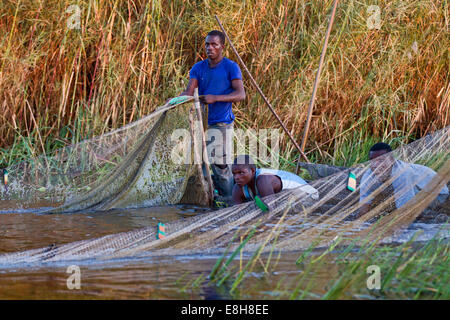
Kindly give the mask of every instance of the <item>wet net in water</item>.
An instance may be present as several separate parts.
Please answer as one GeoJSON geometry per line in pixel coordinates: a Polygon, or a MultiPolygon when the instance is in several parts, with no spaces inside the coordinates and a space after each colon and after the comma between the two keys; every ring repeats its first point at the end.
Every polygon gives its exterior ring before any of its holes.
{"type": "MultiPolygon", "coordinates": [[[[264,212],[251,202],[214,211],[166,224],[164,239],[156,239],[156,225],[128,232],[109,235],[95,239],[0,255],[0,265],[11,265],[19,263],[39,263],[89,259],[96,260],[143,256],[174,255],[193,253],[221,252],[227,249],[236,249],[244,239],[248,238],[243,251],[270,250],[299,250],[309,248],[314,241],[316,246],[326,246],[337,241],[342,244],[358,239],[377,241],[402,231],[426,210],[433,210],[439,214],[449,216],[449,198],[439,196],[450,180],[450,158],[449,154],[450,126],[378,158],[376,164],[368,162],[335,173],[329,176],[315,180],[309,183],[319,191],[319,200],[300,188],[285,190],[264,199],[270,208],[270,212],[264,212]],[[405,174],[411,175],[411,163],[427,166],[437,172],[434,176],[417,174],[410,177],[407,184],[397,185],[393,193],[393,184],[405,174]],[[373,169],[364,187],[369,191],[365,201],[370,201],[370,209],[366,214],[360,215],[363,204],[360,200],[361,181],[363,176],[373,169]],[[415,196],[397,208],[396,201],[411,192],[411,185],[422,185],[415,196]],[[346,187],[350,171],[356,177],[357,185],[356,190],[351,191],[346,187]],[[375,184],[375,174],[380,177],[390,173],[393,163],[402,164],[381,183],[375,184]]],[[[104,176],[97,174],[94,179],[87,174],[76,177],[69,195],[56,192],[59,205],[49,210],[55,212],[70,208],[89,208],[102,209],[121,204],[125,206],[139,202],[137,194],[142,186],[138,184],[143,167],[147,168],[153,185],[146,190],[147,196],[143,204],[177,203],[185,192],[188,178],[193,176],[191,166],[175,165],[167,160],[169,129],[192,124],[185,118],[189,111],[179,107],[157,117],[152,115],[138,125],[134,124],[122,130],[127,131],[136,130],[132,135],[126,135],[126,141],[134,140],[140,147],[124,151],[130,146],[118,132],[111,140],[117,148],[105,151],[100,155],[91,150],[87,155],[82,151],[85,146],[76,146],[76,155],[90,157],[106,168],[104,176]],[[117,192],[93,192],[117,179],[135,187],[136,193],[125,202],[124,187],[117,192]],[[91,187],[90,192],[79,192],[80,185],[91,187]],[[136,163],[140,169],[129,169],[130,163],[136,163]],[[121,159],[111,160],[118,152],[121,159]],[[67,200],[69,196],[74,197],[75,201],[67,200]]],[[[66,180],[57,183],[42,174],[42,183],[37,185],[24,178],[21,183],[28,186],[21,193],[11,193],[20,198],[25,193],[27,200],[34,200],[29,195],[41,195],[39,186],[59,186],[67,193],[66,180]]],[[[66,159],[73,169],[80,165],[73,160],[66,159]]],[[[38,164],[45,168],[46,163],[38,164]]]]}
{"type": "MultiPolygon", "coordinates": [[[[113,208],[125,208],[172,204],[178,203],[185,193],[189,178],[197,175],[192,164],[184,159],[186,155],[192,153],[194,140],[185,135],[182,141],[172,134],[178,130],[189,131],[195,115],[189,103],[175,106],[165,105],[150,115],[129,125],[96,138],[57,150],[53,155],[44,155],[7,167],[8,185],[0,187],[0,210],[12,212],[34,207],[36,211],[52,213],[107,210],[113,208]]],[[[192,97],[186,97],[182,102],[192,101],[192,97]]]]}

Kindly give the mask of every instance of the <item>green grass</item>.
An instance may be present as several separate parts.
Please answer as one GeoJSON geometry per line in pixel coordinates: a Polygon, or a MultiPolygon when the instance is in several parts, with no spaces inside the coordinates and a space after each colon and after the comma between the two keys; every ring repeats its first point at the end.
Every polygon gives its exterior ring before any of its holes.
{"type": "MultiPolygon", "coordinates": [[[[205,58],[203,40],[207,31],[218,28],[213,14],[218,14],[244,61],[278,114],[300,145],[308,106],[332,2],[295,0],[271,2],[258,0],[201,2],[195,1],[76,1],[81,10],[81,29],[68,29],[66,22],[70,15],[64,12],[72,2],[50,0],[43,2],[22,1],[1,3],[0,20],[0,72],[0,97],[3,112],[0,116],[0,162],[5,165],[33,154],[40,154],[105,132],[141,118],[167,99],[180,93],[186,86],[189,70],[194,63],[205,58]]],[[[323,69],[306,149],[311,161],[346,166],[366,159],[368,144],[384,140],[395,145],[409,142],[449,124],[448,88],[449,76],[448,1],[379,1],[382,26],[380,30],[367,28],[367,7],[374,2],[349,0],[339,4],[323,69]]],[[[244,73],[247,99],[233,108],[242,128],[280,128],[244,73]]],[[[281,145],[284,166],[289,166],[299,155],[286,136],[281,145]]],[[[236,59],[227,48],[225,56],[236,59]]]]}
{"type": "MultiPolygon", "coordinates": [[[[82,13],[80,30],[67,30],[65,9],[73,2],[49,0],[45,2],[1,2],[0,7],[0,99],[3,111],[0,117],[0,166],[9,166],[13,163],[53,152],[57,149],[103,133],[141,118],[185,88],[191,66],[205,57],[203,46],[204,35],[211,29],[218,29],[213,15],[218,14],[239,52],[278,114],[300,144],[301,137],[332,1],[204,1],[77,1],[82,13]]],[[[450,124],[448,90],[450,81],[448,24],[449,12],[448,0],[378,1],[382,15],[382,29],[370,30],[366,27],[367,9],[374,2],[349,0],[339,4],[319,87],[306,152],[311,162],[347,166],[366,161],[369,147],[375,142],[384,141],[396,147],[450,124]],[[417,41],[418,54],[411,49],[417,41]]],[[[448,298],[448,244],[432,240],[423,247],[362,247],[356,252],[343,248],[349,263],[335,262],[333,250],[317,257],[314,250],[302,256],[298,268],[302,273],[292,287],[277,279],[276,284],[286,298],[342,298],[349,292],[373,297],[448,298]],[[365,266],[378,262],[386,277],[381,291],[375,294],[364,289],[365,266]],[[315,292],[312,276],[329,267],[329,261],[340,268],[326,286],[326,292],[315,292]]],[[[242,128],[280,128],[244,74],[247,99],[234,107],[237,125],[242,128]]],[[[245,296],[245,286],[254,261],[245,269],[233,267],[232,261],[225,260],[226,269],[219,269],[221,285],[229,284],[235,295],[245,296]]],[[[298,153],[285,136],[281,144],[280,169],[294,170],[298,153]]],[[[228,48],[225,56],[236,59],[228,48]]],[[[274,265],[266,260],[265,270],[274,265]]]]}
{"type": "Polygon", "coordinates": [[[259,264],[251,267],[257,255],[256,251],[252,256],[247,256],[244,269],[240,269],[236,266],[242,262],[235,261],[234,266],[230,265],[226,276],[219,279],[209,277],[211,284],[228,291],[233,299],[251,298],[264,299],[415,299],[450,299],[450,287],[447,282],[450,276],[449,259],[449,247],[448,240],[436,239],[420,243],[412,241],[399,245],[373,245],[369,243],[362,245],[356,245],[359,241],[355,240],[349,245],[336,247],[337,242],[326,248],[311,248],[301,253],[296,264],[292,257],[292,253],[281,253],[281,259],[292,261],[297,267],[297,276],[289,275],[280,276],[275,274],[283,274],[283,269],[278,268],[273,264],[266,269],[259,264]],[[367,285],[368,278],[373,274],[368,273],[368,267],[376,264],[380,269],[381,289],[369,289],[367,285]],[[287,259],[282,255],[289,255],[287,259]]]}

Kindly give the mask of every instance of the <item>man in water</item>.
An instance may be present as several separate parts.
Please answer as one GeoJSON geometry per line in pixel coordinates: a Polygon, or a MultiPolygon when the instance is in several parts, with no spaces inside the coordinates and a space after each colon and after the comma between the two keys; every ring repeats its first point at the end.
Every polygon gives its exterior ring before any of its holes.
{"type": "Polygon", "coordinates": [[[241,101],[245,99],[245,92],[242,79],[242,73],[237,63],[223,56],[223,52],[225,43],[225,37],[223,33],[214,29],[206,35],[205,42],[206,54],[208,58],[195,64],[190,71],[190,78],[186,90],[180,95],[185,95],[194,96],[194,89],[198,87],[201,102],[208,105],[208,136],[207,138],[208,154],[213,153],[209,150],[211,146],[215,147],[213,154],[210,155],[214,157],[211,163],[214,184],[220,195],[224,197],[230,197],[233,186],[233,177],[231,171],[231,160],[227,161],[231,156],[231,148],[233,133],[233,122],[235,117],[232,111],[232,103],[241,101]]]}
{"type": "MultiPolygon", "coordinates": [[[[380,194],[383,199],[394,195],[395,201],[395,206],[397,209],[401,207],[410,200],[422,189],[429,183],[436,174],[434,170],[422,165],[408,163],[395,159],[391,153],[392,149],[387,143],[377,143],[371,147],[369,152],[370,168],[366,171],[361,180],[360,199],[361,206],[359,216],[367,213],[371,207],[372,200],[367,197],[389,179],[393,179],[391,183],[387,185],[383,192],[380,194]]],[[[437,202],[443,203],[447,198],[449,194],[448,186],[443,186],[445,187],[440,191],[437,202]]]]}
{"type": "Polygon", "coordinates": [[[250,200],[254,200],[255,195],[262,197],[278,193],[283,190],[301,187],[303,191],[311,195],[313,199],[317,200],[319,196],[317,190],[311,186],[307,184],[307,182],[300,177],[290,172],[279,170],[261,168],[257,169],[253,159],[248,155],[239,155],[234,161],[232,167],[232,172],[236,183],[233,188],[232,196],[234,204],[239,204],[250,200]]]}

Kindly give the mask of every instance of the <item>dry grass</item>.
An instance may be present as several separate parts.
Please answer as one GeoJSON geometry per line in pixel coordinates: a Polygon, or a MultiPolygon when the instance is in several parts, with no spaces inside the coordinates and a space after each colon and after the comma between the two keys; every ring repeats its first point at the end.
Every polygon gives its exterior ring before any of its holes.
{"type": "MultiPolygon", "coordinates": [[[[0,146],[3,157],[27,137],[27,153],[39,153],[101,133],[138,119],[184,89],[192,63],[204,58],[203,39],[208,30],[218,29],[213,14],[219,16],[243,59],[287,126],[300,142],[332,2],[296,0],[282,1],[136,1],[81,0],[76,2],[81,10],[81,30],[69,29],[66,24],[72,13],[64,12],[74,1],[55,1],[7,0],[0,3],[0,101],[3,112],[0,117],[0,146]]],[[[366,23],[368,17],[367,8],[373,1],[349,1],[340,2],[331,36],[320,83],[306,151],[318,146],[310,155],[313,161],[330,162],[349,162],[348,153],[365,146],[364,141],[386,140],[394,143],[405,142],[450,124],[449,105],[450,84],[449,65],[449,4],[447,0],[378,1],[381,11],[381,29],[368,29],[366,23]]],[[[242,126],[265,128],[274,127],[274,121],[249,81],[245,80],[247,100],[233,108],[242,126]]],[[[284,156],[293,159],[297,152],[286,138],[283,145],[284,156]]],[[[231,50],[227,50],[227,56],[234,59],[231,50]]],[[[351,160],[361,158],[360,153],[351,160]]]]}

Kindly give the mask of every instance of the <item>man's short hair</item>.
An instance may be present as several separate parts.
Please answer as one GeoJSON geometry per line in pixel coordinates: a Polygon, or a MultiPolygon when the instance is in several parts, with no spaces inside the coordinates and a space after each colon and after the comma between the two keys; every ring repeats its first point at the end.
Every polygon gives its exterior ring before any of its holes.
{"type": "Polygon", "coordinates": [[[216,36],[220,38],[220,41],[222,45],[225,45],[225,36],[223,32],[217,30],[213,30],[211,31],[206,35],[209,36],[216,36]]]}
{"type": "Polygon", "coordinates": [[[381,142],[377,143],[370,148],[369,152],[372,152],[384,150],[387,152],[391,152],[392,150],[389,144],[383,143],[384,142],[381,142]]]}
{"type": "Polygon", "coordinates": [[[248,155],[238,155],[234,160],[233,165],[244,165],[250,168],[254,168],[256,171],[256,165],[252,157],[248,155]]]}

